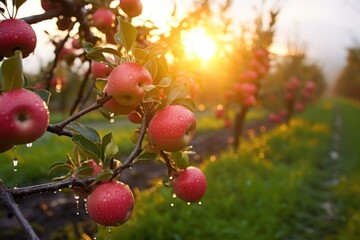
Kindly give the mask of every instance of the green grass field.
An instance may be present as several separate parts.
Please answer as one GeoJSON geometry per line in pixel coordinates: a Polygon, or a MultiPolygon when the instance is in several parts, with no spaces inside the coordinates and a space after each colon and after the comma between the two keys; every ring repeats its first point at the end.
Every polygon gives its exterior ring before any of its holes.
{"type": "MultiPolygon", "coordinates": [[[[180,200],[172,197],[171,189],[164,187],[160,180],[150,189],[143,191],[135,190],[136,202],[133,215],[127,223],[111,230],[111,239],[154,239],[158,240],[217,239],[265,240],[274,239],[309,240],[357,240],[360,235],[360,148],[358,148],[360,131],[360,104],[346,100],[325,98],[294,117],[288,126],[280,125],[260,135],[243,141],[240,153],[236,155],[225,151],[216,158],[206,159],[199,167],[203,169],[209,182],[207,192],[201,203],[188,205],[180,200]]],[[[14,173],[12,161],[14,154],[13,150],[0,155],[1,166],[0,177],[8,186],[25,185],[47,181],[52,177],[47,175],[47,168],[55,161],[64,161],[66,152],[71,152],[71,139],[47,134],[30,148],[19,146],[16,151],[19,160],[18,171],[14,173]]],[[[119,121],[114,124],[102,123],[95,119],[89,122],[103,134],[113,131],[121,152],[125,155],[133,146],[129,138],[136,126],[119,121]]],[[[211,113],[200,114],[198,124],[200,133],[213,130],[222,127],[222,122],[214,118],[211,113]]],[[[108,228],[100,227],[96,239],[108,239],[108,228]]],[[[265,114],[254,113],[252,118],[257,119],[265,114]]]]}

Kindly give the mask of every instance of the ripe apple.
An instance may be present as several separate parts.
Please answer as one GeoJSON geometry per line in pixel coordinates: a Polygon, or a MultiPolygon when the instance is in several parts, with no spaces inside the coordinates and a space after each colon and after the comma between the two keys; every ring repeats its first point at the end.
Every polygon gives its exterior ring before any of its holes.
{"type": "Polygon", "coordinates": [[[74,37],[71,42],[73,50],[74,49],[80,49],[82,48],[81,39],[77,37],[74,37]]]}
{"type": "Polygon", "coordinates": [[[128,15],[128,17],[132,18],[138,16],[142,13],[142,5],[140,0],[120,0],[120,4],[119,5],[122,10],[128,15]]]}
{"type": "Polygon", "coordinates": [[[93,62],[92,65],[91,71],[94,78],[107,78],[110,74],[112,72],[112,68],[109,67],[109,66],[102,62],[93,62]]]}
{"type": "Polygon", "coordinates": [[[1,108],[0,117],[0,143],[13,144],[13,145],[30,143],[41,137],[45,132],[49,123],[49,112],[46,103],[34,92],[24,89],[17,89],[6,92],[0,96],[0,104],[1,108]]]}
{"type": "Polygon", "coordinates": [[[0,55],[7,57],[10,57],[14,55],[15,50],[20,50],[24,59],[31,53],[35,50],[37,40],[36,35],[34,31],[30,25],[26,22],[22,20],[18,19],[11,18],[0,21],[0,55]]]}
{"type": "Polygon", "coordinates": [[[296,105],[294,107],[297,112],[300,112],[304,110],[304,104],[302,102],[298,102],[294,104],[296,105]]]}
{"type": "Polygon", "coordinates": [[[257,72],[253,70],[247,70],[240,73],[239,77],[239,81],[244,82],[253,82],[257,80],[258,78],[259,77],[257,72]]]}
{"type": "Polygon", "coordinates": [[[60,4],[54,1],[48,0],[41,0],[41,7],[46,11],[52,10],[57,8],[61,6],[62,5],[58,5],[60,4]]]}
{"type": "Polygon", "coordinates": [[[116,116],[117,115],[124,115],[128,114],[133,111],[135,111],[138,105],[139,104],[129,105],[123,105],[119,103],[112,98],[104,104],[102,108],[102,110],[104,110],[107,112],[112,113],[116,116]]]}
{"type": "Polygon", "coordinates": [[[13,147],[15,146],[13,144],[1,143],[0,144],[0,153],[5,152],[9,150],[13,147]]]}
{"type": "Polygon", "coordinates": [[[97,28],[99,30],[105,32],[111,28],[115,20],[115,15],[110,9],[102,7],[103,8],[98,8],[93,14],[93,26],[97,28]]]}
{"type": "Polygon", "coordinates": [[[132,192],[128,185],[118,181],[112,181],[99,184],[92,192],[87,199],[87,208],[89,216],[93,220],[97,223],[106,226],[117,226],[126,222],[130,217],[132,213],[134,202],[134,197],[132,192]]]}
{"type": "Polygon", "coordinates": [[[128,116],[128,120],[133,123],[136,124],[141,124],[142,122],[142,117],[139,112],[135,111],[130,112],[127,116],[128,116]]]}
{"type": "Polygon", "coordinates": [[[195,133],[196,129],[196,119],[194,113],[188,109],[182,106],[178,105],[169,105],[162,109],[157,112],[151,120],[148,127],[148,134],[150,142],[151,143],[161,150],[172,152],[178,151],[189,145],[195,133]]]}
{"type": "Polygon", "coordinates": [[[206,177],[202,171],[202,170],[196,167],[191,166],[184,169],[186,170],[181,170],[179,174],[174,178],[172,185],[173,192],[181,199],[187,202],[197,202],[202,199],[206,192],[207,184],[206,177]]]}
{"type": "Polygon", "coordinates": [[[108,82],[104,89],[104,92],[110,95],[119,103],[123,105],[136,105],[140,103],[145,95],[144,86],[152,84],[152,79],[151,75],[148,70],[139,64],[131,62],[127,62],[119,65],[110,73],[108,82]]]}

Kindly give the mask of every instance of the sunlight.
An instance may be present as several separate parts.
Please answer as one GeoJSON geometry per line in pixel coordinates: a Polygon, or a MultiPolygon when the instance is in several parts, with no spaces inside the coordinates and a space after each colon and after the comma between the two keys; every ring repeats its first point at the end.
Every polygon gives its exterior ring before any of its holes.
{"type": "Polygon", "coordinates": [[[196,27],[194,28],[193,28],[188,31],[183,32],[182,39],[182,43],[184,47],[185,52],[190,60],[197,58],[199,58],[202,60],[207,61],[211,59],[215,54],[217,50],[217,45],[213,38],[209,35],[205,29],[200,27],[196,27]]]}
{"type": "Polygon", "coordinates": [[[274,44],[272,45],[271,45],[269,49],[270,53],[271,53],[278,56],[287,56],[289,52],[288,48],[284,46],[275,44],[274,44]]]}

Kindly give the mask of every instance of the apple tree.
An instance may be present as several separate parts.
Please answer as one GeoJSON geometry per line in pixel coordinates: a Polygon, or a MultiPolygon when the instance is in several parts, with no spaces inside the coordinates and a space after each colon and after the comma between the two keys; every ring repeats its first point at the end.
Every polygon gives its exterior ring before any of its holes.
{"type": "Polygon", "coordinates": [[[132,192],[126,183],[119,180],[119,176],[123,170],[130,168],[140,160],[161,160],[167,168],[164,184],[186,202],[198,202],[206,193],[206,177],[200,169],[189,165],[188,146],[196,131],[195,104],[189,93],[189,86],[178,78],[179,72],[169,69],[165,55],[169,49],[168,45],[161,41],[153,42],[149,40],[149,29],[145,26],[134,27],[132,19],[142,13],[142,5],[140,0],[127,1],[123,0],[118,4],[108,0],[97,1],[41,0],[41,5],[45,11],[43,14],[29,16],[22,19],[17,18],[17,13],[26,1],[22,0],[7,1],[1,0],[0,10],[4,18],[0,22],[1,87],[0,104],[0,152],[10,151],[16,145],[30,143],[42,137],[46,131],[57,135],[71,138],[74,146],[73,151],[65,156],[66,160],[49,166],[49,171],[60,174],[50,182],[40,184],[14,188],[7,187],[5,178],[0,183],[0,201],[8,216],[15,216],[21,224],[30,239],[40,239],[23,215],[16,203],[16,199],[30,195],[67,189],[77,195],[87,199],[88,212],[91,219],[98,224],[108,226],[117,226],[126,222],[131,216],[133,207],[136,201],[132,192]],[[36,82],[30,82],[23,71],[23,59],[29,56],[37,46],[36,35],[32,29],[31,24],[56,17],[58,29],[65,32],[64,37],[48,35],[55,47],[55,56],[43,78],[36,82]],[[118,115],[127,115],[129,120],[140,125],[134,133],[135,145],[130,154],[122,161],[115,158],[119,148],[111,132],[101,136],[96,129],[80,124],[77,120],[93,111],[99,111],[106,122],[118,115]],[[70,116],[57,123],[50,123],[49,118],[52,113],[51,103],[54,96],[66,81],[67,74],[61,73],[75,67],[77,63],[88,68],[81,76],[82,80],[70,112],[70,116]]]}

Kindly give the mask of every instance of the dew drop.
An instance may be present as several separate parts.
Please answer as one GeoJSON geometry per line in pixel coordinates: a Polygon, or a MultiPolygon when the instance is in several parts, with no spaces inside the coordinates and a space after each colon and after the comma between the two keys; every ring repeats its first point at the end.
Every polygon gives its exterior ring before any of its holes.
{"type": "Polygon", "coordinates": [[[178,120],[183,121],[184,121],[184,117],[183,116],[179,116],[178,119],[178,120]]]}
{"type": "Polygon", "coordinates": [[[110,225],[108,228],[108,240],[112,239],[111,238],[111,234],[112,228],[110,225]]]}
{"type": "Polygon", "coordinates": [[[176,194],[174,192],[172,196],[174,198],[176,198],[176,194]]]}
{"type": "Polygon", "coordinates": [[[27,148],[31,148],[33,144],[34,143],[27,143],[26,146],[27,148]]]}
{"type": "Polygon", "coordinates": [[[112,118],[116,115],[112,112],[109,112],[109,116],[112,118]]]}
{"type": "Polygon", "coordinates": [[[18,168],[17,170],[18,164],[18,159],[15,157],[13,160],[14,172],[17,172],[18,168]]]}
{"type": "Polygon", "coordinates": [[[72,182],[71,184],[70,182],[68,185],[68,188],[72,188],[73,186],[72,182]]]}
{"type": "Polygon", "coordinates": [[[84,205],[85,213],[88,214],[87,201],[87,199],[85,198],[82,200],[84,201],[84,205]]]}
{"type": "Polygon", "coordinates": [[[134,76],[131,74],[128,75],[128,76],[130,80],[134,79],[134,76]]]}
{"type": "Polygon", "coordinates": [[[202,202],[200,201],[197,203],[200,205],[202,205],[202,202]]]}
{"type": "Polygon", "coordinates": [[[54,193],[55,194],[58,192],[55,190],[54,193]]]}
{"type": "Polygon", "coordinates": [[[76,215],[79,215],[79,195],[75,194],[74,193],[74,197],[76,201],[76,215]]]}
{"type": "Polygon", "coordinates": [[[174,207],[174,203],[171,203],[170,206],[173,207],[174,207]]]}
{"type": "Polygon", "coordinates": [[[110,118],[110,121],[109,119],[110,123],[114,123],[115,119],[114,118],[110,118]]]}
{"type": "Polygon", "coordinates": [[[187,202],[187,205],[191,205],[191,203],[189,202],[187,202]]]}

